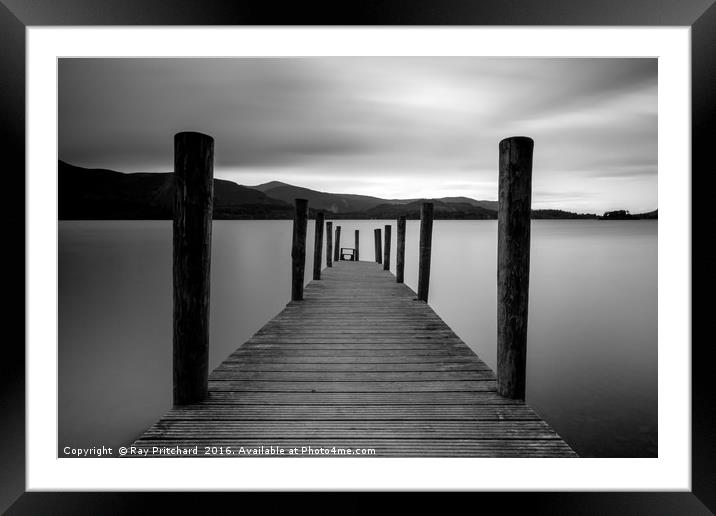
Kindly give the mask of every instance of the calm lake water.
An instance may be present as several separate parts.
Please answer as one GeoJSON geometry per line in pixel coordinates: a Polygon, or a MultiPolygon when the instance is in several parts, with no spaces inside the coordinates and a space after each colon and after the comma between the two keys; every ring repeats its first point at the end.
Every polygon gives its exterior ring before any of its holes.
{"type": "MultiPolygon", "coordinates": [[[[533,221],[528,346],[527,402],[583,457],[652,457],[657,456],[657,221],[533,221]]],[[[172,250],[170,221],[61,221],[59,225],[59,447],[119,446],[131,442],[170,408],[172,376],[172,250]]],[[[291,221],[214,221],[212,255],[210,368],[215,367],[283,308],[290,298],[290,269],[291,221]]],[[[496,364],[496,297],[497,221],[435,221],[429,304],[493,370],[496,364]]],[[[340,221],[343,247],[353,247],[354,229],[360,229],[361,260],[373,261],[373,229],[395,221],[340,221]]],[[[416,290],[419,221],[407,221],[405,283],[416,290]]],[[[307,253],[306,282],[312,269],[312,243],[307,253]]],[[[391,264],[395,265],[395,229],[394,225],[391,264]]],[[[308,242],[313,242],[313,221],[309,221],[308,242]]]]}

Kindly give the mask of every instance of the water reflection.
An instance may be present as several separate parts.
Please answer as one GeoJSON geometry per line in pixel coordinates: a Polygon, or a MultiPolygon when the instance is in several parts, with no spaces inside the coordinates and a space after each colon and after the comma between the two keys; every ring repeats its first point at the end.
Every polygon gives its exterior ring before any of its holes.
{"type": "MultiPolygon", "coordinates": [[[[656,221],[537,221],[533,222],[528,353],[527,401],[583,456],[657,456],[657,225],[656,221]]],[[[66,221],[59,224],[59,446],[123,445],[138,436],[171,406],[171,223],[167,221],[66,221]]],[[[290,296],[291,221],[215,221],[213,233],[212,258],[210,367],[214,367],[286,305],[290,296]]],[[[430,303],[439,315],[494,369],[496,348],[496,221],[434,221],[430,303]]],[[[361,260],[374,260],[373,229],[395,221],[333,221],[342,227],[342,246],[353,247],[353,230],[360,229],[361,260]]],[[[405,283],[416,290],[419,221],[407,221],[405,283]]],[[[311,278],[313,245],[307,247],[306,282],[311,278]]],[[[391,265],[395,269],[396,232],[394,228],[391,265]]],[[[310,221],[307,242],[313,242],[313,225],[310,221]]]]}

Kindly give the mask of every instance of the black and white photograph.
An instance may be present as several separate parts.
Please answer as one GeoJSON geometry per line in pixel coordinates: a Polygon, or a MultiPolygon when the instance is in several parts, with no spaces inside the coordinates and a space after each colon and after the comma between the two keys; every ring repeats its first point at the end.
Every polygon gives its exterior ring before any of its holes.
{"type": "Polygon", "coordinates": [[[226,457],[365,458],[658,458],[658,58],[596,57],[325,57],[149,58],[61,58],[57,60],[58,296],[58,458],[226,457]]]}
{"type": "Polygon", "coordinates": [[[709,302],[698,302],[712,275],[695,259],[708,240],[708,218],[698,213],[712,166],[716,25],[715,0],[576,0],[568,2],[382,1],[319,5],[213,0],[0,0],[0,105],[5,201],[5,277],[24,282],[7,301],[0,393],[2,412],[0,511],[9,515],[145,514],[159,503],[164,513],[230,513],[246,506],[351,514],[375,511],[390,492],[402,492],[402,508],[445,511],[455,494],[477,510],[537,514],[710,514],[716,506],[712,350],[697,324],[709,302]]]}

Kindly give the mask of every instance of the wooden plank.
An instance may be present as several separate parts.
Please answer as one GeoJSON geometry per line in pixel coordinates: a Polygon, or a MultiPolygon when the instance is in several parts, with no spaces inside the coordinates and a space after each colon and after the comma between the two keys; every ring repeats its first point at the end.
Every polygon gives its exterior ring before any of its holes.
{"type": "Polygon", "coordinates": [[[275,372],[267,371],[245,371],[230,369],[214,370],[209,380],[220,381],[238,380],[245,381],[251,380],[258,381],[317,382],[350,381],[354,382],[359,381],[368,382],[372,381],[389,382],[409,382],[475,380],[495,380],[494,372],[490,371],[461,371],[417,372],[413,371],[405,372],[343,371],[339,372],[315,371],[310,372],[304,371],[279,371],[275,372]]]}
{"type": "Polygon", "coordinates": [[[285,405],[308,404],[337,405],[374,405],[378,404],[389,405],[414,405],[437,404],[443,405],[476,404],[520,404],[524,402],[502,398],[494,391],[432,392],[296,392],[250,392],[228,391],[210,391],[208,399],[202,404],[276,404],[285,405]]]}
{"type": "Polygon", "coordinates": [[[388,338],[399,338],[412,337],[418,339],[431,339],[448,337],[456,341],[460,340],[451,330],[445,329],[425,327],[421,328],[407,328],[395,329],[395,325],[388,325],[380,327],[373,327],[315,328],[306,330],[304,326],[287,326],[275,327],[269,330],[256,333],[251,340],[258,341],[265,339],[289,339],[294,336],[296,330],[301,331],[301,336],[323,336],[328,337],[343,336],[362,337],[371,339],[383,337],[388,338]]]}
{"type": "Polygon", "coordinates": [[[388,381],[303,381],[299,382],[293,381],[209,380],[209,389],[216,391],[288,391],[311,392],[435,392],[477,391],[496,390],[495,380],[447,381],[430,381],[410,382],[388,381]]]}
{"type": "Polygon", "coordinates": [[[443,355],[387,356],[374,355],[369,353],[357,355],[356,354],[348,355],[344,353],[333,355],[312,355],[307,353],[299,355],[288,353],[284,355],[272,354],[247,353],[243,354],[232,354],[223,364],[275,363],[280,364],[355,364],[356,366],[374,364],[417,364],[421,365],[436,364],[458,364],[484,366],[482,362],[475,361],[472,357],[466,355],[462,356],[458,355],[448,356],[443,355]]]}
{"type": "Polygon", "coordinates": [[[371,439],[392,438],[416,439],[429,437],[451,439],[559,439],[558,435],[542,420],[508,421],[432,421],[428,420],[414,421],[331,421],[303,421],[297,422],[285,421],[179,420],[162,419],[144,433],[143,439],[158,438],[184,438],[217,439],[225,438],[242,439],[258,438],[269,439],[291,436],[295,439],[310,438],[353,438],[369,435],[371,439]]]}
{"type": "Polygon", "coordinates": [[[369,344],[378,349],[383,345],[390,344],[400,344],[404,345],[423,344],[427,343],[444,346],[452,345],[457,348],[467,351],[467,347],[463,346],[460,339],[438,335],[425,336],[413,335],[383,335],[376,333],[371,336],[370,334],[342,335],[335,334],[331,335],[310,333],[300,335],[270,336],[263,338],[252,338],[245,346],[264,344],[288,345],[295,344],[328,344],[332,345],[349,344],[369,344]]]}
{"type": "Polygon", "coordinates": [[[408,353],[416,357],[422,356],[431,357],[460,357],[471,358],[470,354],[467,350],[443,348],[439,349],[399,348],[367,349],[351,348],[330,350],[332,349],[317,349],[313,348],[301,349],[282,349],[281,347],[272,349],[261,349],[251,350],[243,349],[231,354],[235,357],[249,356],[253,357],[272,356],[336,356],[347,357],[352,356],[359,357],[363,356],[384,357],[399,357],[404,356],[408,353]]]}
{"type": "Polygon", "coordinates": [[[349,339],[338,341],[331,339],[323,339],[319,341],[311,339],[305,342],[288,341],[284,342],[271,341],[261,342],[249,342],[240,349],[247,354],[255,351],[277,350],[286,351],[327,350],[384,350],[388,349],[399,350],[424,350],[447,351],[460,351],[469,354],[468,350],[456,343],[450,342],[430,342],[418,341],[406,342],[402,340],[378,342],[363,339],[353,341],[349,339]]]}
{"type": "Polygon", "coordinates": [[[514,405],[423,405],[419,407],[399,405],[365,405],[361,406],[333,405],[229,405],[219,406],[208,404],[176,408],[168,412],[163,419],[182,420],[235,420],[239,421],[252,420],[464,420],[476,421],[481,420],[540,420],[539,416],[524,404],[514,405]]]}
{"type": "Polygon", "coordinates": [[[297,372],[301,371],[322,372],[356,372],[360,371],[379,372],[428,372],[451,371],[491,371],[486,365],[470,362],[444,363],[440,362],[420,363],[407,363],[403,362],[389,363],[321,362],[317,363],[305,362],[263,361],[252,360],[248,361],[230,361],[226,360],[214,371],[253,371],[276,372],[297,372]]]}

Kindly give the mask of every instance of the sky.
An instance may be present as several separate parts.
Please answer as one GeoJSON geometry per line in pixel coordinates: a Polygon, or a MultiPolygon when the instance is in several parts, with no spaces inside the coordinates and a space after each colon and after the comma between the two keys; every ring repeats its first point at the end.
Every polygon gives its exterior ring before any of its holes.
{"type": "Polygon", "coordinates": [[[122,59],[61,59],[59,65],[59,158],[75,165],[129,172],[170,172],[173,168],[173,134],[182,131],[199,131],[215,138],[215,177],[250,186],[275,180],[327,192],[363,194],[386,198],[432,198],[462,196],[490,200],[497,199],[498,141],[511,136],[531,136],[535,142],[533,165],[533,208],[596,213],[623,208],[635,213],[657,209],[657,59],[424,57],[318,57],[314,58],[122,59]]]}

